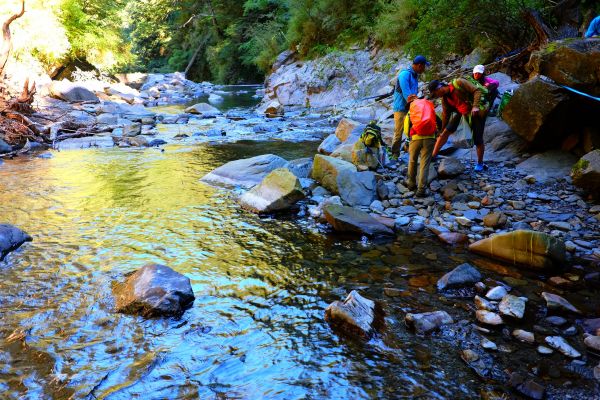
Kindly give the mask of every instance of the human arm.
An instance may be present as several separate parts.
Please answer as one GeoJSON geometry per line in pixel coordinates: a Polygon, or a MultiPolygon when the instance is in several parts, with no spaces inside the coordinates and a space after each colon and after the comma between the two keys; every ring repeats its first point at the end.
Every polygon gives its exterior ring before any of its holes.
{"type": "Polygon", "coordinates": [[[600,35],[600,16],[598,16],[592,20],[585,35],[586,39],[591,37],[600,35]]]}
{"type": "Polygon", "coordinates": [[[441,130],[444,131],[449,121],[450,112],[449,107],[449,105],[444,97],[442,97],[442,111],[441,126],[441,130]]]}
{"type": "Polygon", "coordinates": [[[490,91],[495,90],[493,89],[498,89],[499,85],[499,81],[496,80],[488,77],[485,77],[484,80],[484,86],[490,91]]]}
{"type": "Polygon", "coordinates": [[[411,87],[410,79],[410,75],[411,75],[409,71],[405,70],[400,73],[398,78],[402,95],[407,103],[413,100],[413,98],[409,99],[410,95],[417,95],[418,85],[416,91],[414,87],[411,87]]]}
{"type": "Polygon", "coordinates": [[[457,85],[459,85],[461,89],[473,95],[473,99],[471,113],[474,115],[480,112],[481,91],[478,87],[474,85],[467,80],[462,78],[455,79],[457,85]]]}

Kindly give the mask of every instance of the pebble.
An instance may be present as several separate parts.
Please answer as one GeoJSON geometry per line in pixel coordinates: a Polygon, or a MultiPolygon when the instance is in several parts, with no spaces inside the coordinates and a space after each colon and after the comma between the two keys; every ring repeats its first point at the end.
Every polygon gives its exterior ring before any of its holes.
{"type": "Polygon", "coordinates": [[[512,332],[513,336],[520,341],[526,343],[531,344],[535,343],[535,338],[534,333],[519,329],[517,329],[512,332]]]}
{"type": "Polygon", "coordinates": [[[550,324],[554,326],[561,326],[567,323],[567,321],[565,318],[558,316],[552,316],[545,318],[545,321],[550,324]]]}
{"type": "Polygon", "coordinates": [[[481,345],[484,349],[489,350],[496,350],[498,349],[497,345],[493,342],[486,338],[482,338],[481,343],[481,345]]]}
{"type": "Polygon", "coordinates": [[[475,352],[469,349],[466,349],[461,351],[461,358],[468,364],[475,361],[479,360],[479,355],[475,352]]]}
{"type": "Polygon", "coordinates": [[[477,295],[476,295],[474,299],[474,302],[477,308],[477,309],[481,310],[492,311],[496,311],[497,307],[494,304],[487,300],[477,295]]]}
{"type": "Polygon", "coordinates": [[[476,313],[476,317],[479,322],[489,325],[499,325],[503,324],[503,321],[499,314],[484,310],[477,310],[476,313]]]}
{"type": "Polygon", "coordinates": [[[537,347],[538,354],[539,353],[544,355],[548,355],[553,353],[554,351],[550,348],[541,345],[537,347]]]}
{"type": "Polygon", "coordinates": [[[551,222],[548,227],[555,228],[565,231],[569,231],[573,228],[571,226],[568,222],[564,222],[556,221],[555,222],[551,222]]]}
{"type": "Polygon", "coordinates": [[[600,352],[600,336],[598,336],[590,335],[584,339],[584,343],[587,347],[597,351],[600,352]]]}
{"type": "Polygon", "coordinates": [[[505,296],[508,294],[506,288],[503,286],[496,286],[488,291],[485,297],[486,297],[491,300],[500,300],[505,296]]]}
{"type": "Polygon", "coordinates": [[[577,358],[582,355],[568,343],[567,343],[565,339],[559,336],[549,336],[545,338],[545,342],[553,348],[560,352],[564,355],[573,358],[577,358]]]}
{"type": "Polygon", "coordinates": [[[548,309],[565,311],[569,311],[575,313],[580,314],[580,311],[565,299],[560,296],[550,293],[542,292],[542,296],[546,301],[548,309]]]}
{"type": "Polygon", "coordinates": [[[516,210],[522,210],[526,207],[526,203],[522,201],[509,200],[508,203],[516,210]]]}
{"type": "Polygon", "coordinates": [[[463,217],[457,217],[456,220],[456,222],[463,226],[470,227],[473,223],[470,219],[463,217]]]}
{"type": "Polygon", "coordinates": [[[522,297],[512,296],[514,295],[506,294],[502,299],[499,305],[499,311],[502,316],[507,316],[519,319],[522,319],[524,315],[526,304],[527,299],[522,297]]]}

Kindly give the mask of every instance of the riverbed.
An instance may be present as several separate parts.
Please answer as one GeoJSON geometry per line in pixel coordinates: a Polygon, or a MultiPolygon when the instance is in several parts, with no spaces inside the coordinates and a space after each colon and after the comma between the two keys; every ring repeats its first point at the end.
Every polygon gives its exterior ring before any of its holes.
{"type": "MultiPolygon", "coordinates": [[[[379,399],[384,398],[475,399],[497,387],[482,380],[459,358],[460,349],[478,345],[481,335],[473,329],[472,312],[461,299],[447,299],[434,292],[438,277],[466,260],[477,264],[489,279],[510,278],[517,291],[535,299],[541,289],[536,275],[504,268],[418,234],[381,242],[335,235],[326,226],[296,215],[278,218],[260,217],[239,209],[235,192],[208,186],[199,180],[204,174],[229,161],[270,152],[290,160],[314,155],[319,144],[310,128],[315,118],[298,116],[282,121],[293,141],[255,135],[194,140],[194,135],[162,148],[63,150],[5,161],[0,167],[0,221],[18,226],[35,238],[0,263],[0,392],[3,398],[22,399],[379,399]],[[196,299],[191,309],[178,319],[148,319],[115,313],[112,287],[132,271],[150,262],[165,264],[190,278],[196,299]],[[354,289],[385,304],[387,329],[367,342],[338,336],[323,319],[325,307],[354,289]],[[458,323],[430,336],[418,337],[403,326],[404,313],[446,309],[458,323]]],[[[487,336],[508,348],[491,355],[490,369],[499,374],[509,365],[516,370],[564,368],[570,363],[558,354],[541,359],[533,348],[513,343],[498,330],[487,336]]],[[[549,398],[559,398],[578,384],[578,398],[595,398],[598,384],[574,374],[543,372],[539,375],[549,383],[549,398]]],[[[584,304],[586,293],[573,298],[583,309],[597,304],[584,304]]],[[[537,306],[528,311],[528,325],[533,325],[537,306]]],[[[245,107],[236,111],[249,114],[245,107]]]]}

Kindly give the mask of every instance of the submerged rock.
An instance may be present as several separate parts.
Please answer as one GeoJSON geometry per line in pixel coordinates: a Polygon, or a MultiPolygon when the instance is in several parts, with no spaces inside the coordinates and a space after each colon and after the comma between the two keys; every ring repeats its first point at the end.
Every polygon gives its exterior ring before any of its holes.
{"type": "Polygon", "coordinates": [[[378,329],[380,329],[383,323],[383,311],[377,303],[362,296],[358,292],[353,290],[343,302],[335,301],[328,306],[325,311],[325,320],[334,327],[347,334],[356,335],[365,338],[369,338],[378,329]]]}
{"type": "Polygon", "coordinates": [[[210,184],[232,186],[237,186],[248,189],[261,182],[267,174],[278,168],[284,167],[287,163],[286,160],[278,156],[270,154],[266,154],[250,158],[232,161],[221,166],[204,176],[201,180],[210,184]]]}
{"type": "Polygon", "coordinates": [[[572,312],[577,314],[581,314],[580,310],[579,310],[565,299],[562,297],[552,293],[542,292],[542,298],[546,301],[548,309],[553,310],[565,311],[572,312]]]}
{"type": "Polygon", "coordinates": [[[575,349],[563,338],[559,336],[549,336],[545,338],[545,342],[551,347],[557,350],[566,356],[573,358],[577,358],[582,355],[575,349]]]}
{"type": "Polygon", "coordinates": [[[550,268],[554,266],[561,265],[565,259],[566,252],[564,243],[560,240],[550,235],[540,232],[524,230],[515,231],[491,236],[474,243],[469,246],[469,251],[499,259],[508,263],[539,269],[550,268]]]}
{"type": "Polygon", "coordinates": [[[370,236],[385,235],[393,235],[394,233],[390,228],[378,221],[369,214],[351,207],[343,206],[335,204],[329,204],[323,207],[324,214],[327,221],[336,231],[343,232],[351,232],[363,234],[370,236]]]}
{"type": "Polygon", "coordinates": [[[405,322],[407,326],[413,329],[420,334],[428,333],[439,328],[443,325],[450,324],[454,322],[451,316],[446,311],[435,311],[433,312],[429,312],[416,314],[410,313],[406,314],[405,318],[405,322]]]}
{"type": "Polygon", "coordinates": [[[0,224],[0,261],[2,261],[8,253],[15,250],[21,246],[24,242],[32,241],[32,237],[25,232],[18,228],[14,226],[7,224],[0,224]]]}
{"type": "Polygon", "coordinates": [[[129,314],[138,314],[146,317],[161,316],[177,316],[182,314],[186,308],[189,308],[195,299],[189,278],[182,275],[167,266],[156,264],[147,264],[127,278],[126,282],[118,286],[115,290],[117,312],[129,314]]]}
{"type": "Polygon", "coordinates": [[[298,178],[290,171],[286,168],[280,168],[273,171],[266,176],[263,181],[241,196],[240,201],[243,208],[256,213],[268,213],[285,210],[290,208],[298,201],[305,197],[302,187],[298,178]]]}
{"type": "Polygon", "coordinates": [[[460,265],[440,278],[437,283],[437,287],[438,291],[442,291],[448,288],[460,287],[474,284],[482,279],[481,273],[474,267],[467,263],[465,263],[460,265]]]}

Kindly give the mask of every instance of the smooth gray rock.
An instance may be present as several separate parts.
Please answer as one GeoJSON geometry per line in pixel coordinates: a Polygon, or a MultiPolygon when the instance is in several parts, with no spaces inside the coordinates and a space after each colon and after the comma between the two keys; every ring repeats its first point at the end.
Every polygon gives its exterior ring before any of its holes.
{"type": "Polygon", "coordinates": [[[278,168],[284,167],[287,163],[286,160],[278,156],[270,154],[266,154],[250,158],[232,161],[221,166],[201,178],[201,181],[215,185],[236,186],[248,189],[261,182],[267,174],[278,168]]]}
{"type": "Polygon", "coordinates": [[[335,301],[328,306],[325,311],[325,320],[333,326],[347,334],[356,335],[365,338],[370,337],[383,322],[383,313],[379,306],[373,301],[363,297],[358,292],[353,290],[343,302],[339,301],[335,301]]]}
{"type": "Polygon", "coordinates": [[[376,180],[375,175],[372,171],[356,172],[348,170],[344,170],[339,173],[337,177],[337,185],[341,199],[351,206],[369,206],[376,198],[376,180]]]}
{"type": "Polygon", "coordinates": [[[2,261],[8,253],[15,250],[21,246],[24,242],[32,241],[32,237],[25,232],[18,228],[14,226],[7,224],[0,224],[0,261],[2,261]]]}
{"type": "Polygon", "coordinates": [[[424,334],[432,331],[444,325],[451,324],[454,322],[451,316],[446,311],[435,311],[433,312],[429,312],[416,314],[410,313],[406,314],[405,318],[405,322],[407,326],[414,329],[418,334],[424,334]]]}
{"type": "Polygon", "coordinates": [[[437,171],[440,177],[445,178],[457,176],[461,174],[465,171],[465,167],[462,162],[457,159],[452,157],[448,157],[441,161],[437,171]]]}
{"type": "Polygon", "coordinates": [[[474,284],[482,279],[481,273],[474,267],[467,263],[465,263],[460,265],[440,278],[437,283],[437,287],[438,291],[442,291],[445,289],[449,288],[465,286],[474,284]]]}
{"type": "Polygon", "coordinates": [[[81,102],[85,101],[94,102],[99,102],[98,97],[91,91],[79,84],[71,82],[64,80],[66,81],[53,81],[48,88],[51,96],[68,102],[81,102]]]}
{"type": "Polygon", "coordinates": [[[330,134],[319,146],[317,150],[320,154],[330,155],[338,146],[342,144],[342,143],[335,134],[330,134]]]}
{"type": "Polygon", "coordinates": [[[146,317],[163,316],[177,316],[182,314],[186,308],[189,308],[195,299],[189,278],[182,275],[167,266],[156,264],[147,264],[127,278],[126,282],[115,289],[116,305],[118,312],[129,314],[138,314],[146,317]]]}
{"type": "Polygon", "coordinates": [[[548,309],[555,310],[572,312],[577,314],[581,314],[581,311],[579,310],[564,298],[558,295],[546,292],[542,292],[542,298],[546,301],[548,309]]]}
{"type": "Polygon", "coordinates": [[[516,170],[526,174],[533,175],[538,182],[543,183],[553,179],[562,178],[569,175],[572,167],[578,159],[570,153],[555,150],[537,154],[517,165],[516,170]]]}
{"type": "Polygon", "coordinates": [[[549,336],[545,338],[545,342],[551,347],[560,352],[564,355],[573,358],[577,358],[582,355],[575,349],[563,338],[559,336],[549,336]]]}
{"type": "Polygon", "coordinates": [[[313,163],[313,158],[309,157],[305,157],[307,158],[302,158],[293,160],[289,162],[286,166],[294,175],[301,179],[304,178],[309,178],[313,163]]]}

